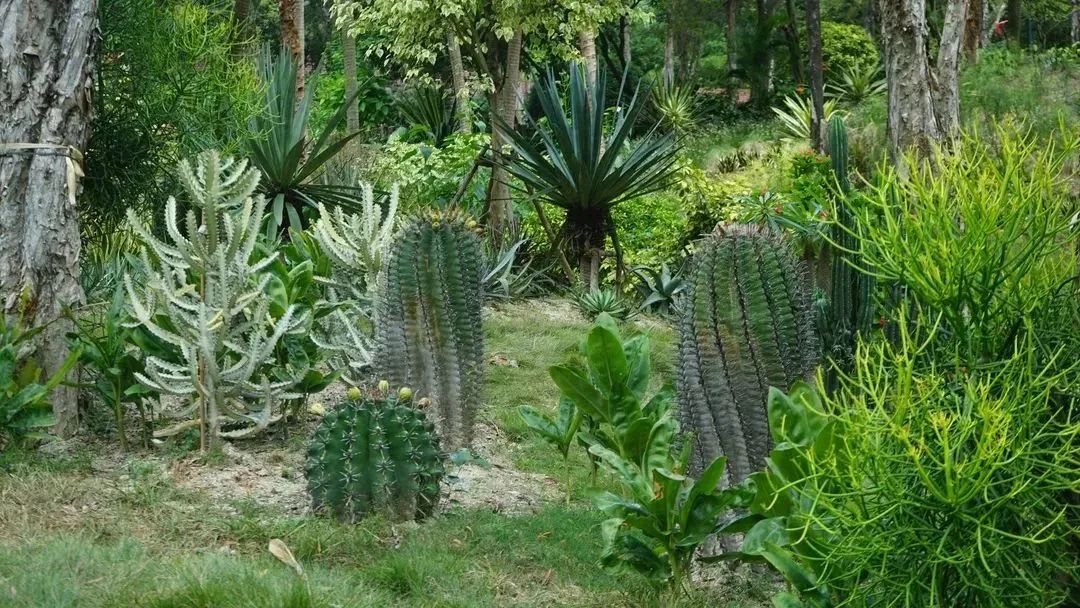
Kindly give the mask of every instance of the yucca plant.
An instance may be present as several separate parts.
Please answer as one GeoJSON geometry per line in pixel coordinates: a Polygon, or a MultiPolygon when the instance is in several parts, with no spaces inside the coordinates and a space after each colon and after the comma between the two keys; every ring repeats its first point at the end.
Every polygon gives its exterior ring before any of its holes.
{"type": "Polygon", "coordinates": [[[275,61],[266,51],[260,62],[260,71],[265,93],[264,110],[249,121],[250,135],[246,145],[253,165],[261,172],[260,191],[270,202],[271,219],[267,226],[267,234],[278,234],[286,224],[299,231],[306,225],[305,212],[312,213],[321,205],[353,209],[359,206],[360,191],[356,186],[319,183],[318,178],[328,161],[339,153],[358,133],[351,133],[337,139],[331,137],[345,119],[347,107],[355,99],[350,97],[328,121],[317,138],[308,135],[308,125],[314,98],[313,86],[308,88],[299,101],[296,94],[298,70],[288,50],[283,48],[275,61]]]}
{"type": "MultiPolygon", "coordinates": [[[[787,139],[808,142],[810,139],[813,111],[810,98],[800,95],[789,95],[784,98],[782,107],[773,107],[772,110],[779,120],[787,139]]],[[[824,103],[824,122],[829,120],[838,112],[836,99],[827,99],[824,103]]]]}
{"type": "Polygon", "coordinates": [[[406,120],[424,130],[436,148],[441,148],[447,137],[453,133],[455,128],[455,114],[456,102],[452,99],[448,100],[444,91],[437,87],[431,86],[422,86],[406,92],[399,96],[396,100],[397,107],[406,120]]]}
{"type": "Polygon", "coordinates": [[[659,122],[678,135],[684,134],[692,129],[696,125],[697,119],[696,113],[697,109],[696,97],[694,87],[686,84],[679,84],[668,78],[664,78],[652,87],[651,94],[651,101],[659,122]]]}
{"type": "Polygon", "coordinates": [[[559,240],[568,250],[568,257],[578,260],[582,278],[589,277],[590,287],[595,289],[599,255],[610,235],[615,246],[617,266],[622,269],[622,261],[611,211],[616,204],[665,188],[674,175],[677,147],[672,134],[653,136],[631,145],[632,130],[647,102],[647,96],[638,91],[624,108],[617,109],[611,136],[605,136],[606,78],[602,72],[591,87],[581,67],[571,64],[568,113],[553,73],[549,68],[546,80],[538,87],[538,97],[546,120],[543,125],[530,117],[526,117],[527,128],[512,130],[503,122],[495,126],[504,131],[516,155],[508,160],[508,171],[546,202],[564,209],[566,213],[559,240]]]}
{"type": "Polygon", "coordinates": [[[887,86],[887,82],[881,74],[881,68],[877,63],[858,62],[843,71],[838,78],[826,85],[826,92],[833,98],[850,105],[856,105],[869,98],[883,94],[887,86]]]}

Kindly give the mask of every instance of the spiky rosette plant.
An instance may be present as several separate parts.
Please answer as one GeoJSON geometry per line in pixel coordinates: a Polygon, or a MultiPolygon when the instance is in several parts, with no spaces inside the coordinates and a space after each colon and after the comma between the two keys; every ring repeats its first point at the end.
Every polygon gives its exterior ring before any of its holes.
{"type": "Polygon", "coordinates": [[[695,443],[692,464],[697,470],[723,455],[728,459],[725,483],[737,483],[764,466],[771,444],[766,407],[769,386],[785,389],[813,372],[819,352],[815,335],[804,266],[778,234],[759,226],[733,225],[718,228],[716,232],[700,241],[688,277],[688,288],[680,312],[677,386],[681,429],[693,435],[695,443]]]}
{"type": "Polygon", "coordinates": [[[156,343],[161,347],[147,353],[144,374],[136,374],[140,383],[162,393],[188,398],[197,418],[173,428],[178,431],[193,425],[200,426],[203,450],[218,437],[241,437],[263,429],[273,421],[273,408],[279,399],[293,397],[288,391],[308,370],[299,368],[294,379],[270,378],[260,371],[284,335],[304,329],[307,317],[292,304],[272,316],[266,289],[272,275],[266,270],[275,260],[274,252],[260,253],[256,246],[266,202],[261,196],[252,196],[259,183],[259,172],[247,168],[246,162],[220,158],[214,150],[199,155],[194,165],[185,161],[180,164],[179,177],[191,209],[179,219],[176,200],[170,197],[164,209],[168,240],[157,238],[133,211],[127,216],[142,245],[139,282],[126,273],[124,280],[135,327],[157,339],[141,341],[140,346],[156,343]],[[230,418],[242,426],[238,429],[220,432],[221,418],[230,418]]]}
{"type": "Polygon", "coordinates": [[[414,220],[399,233],[384,266],[376,314],[377,363],[379,374],[394,384],[412,386],[419,396],[431,399],[430,412],[444,446],[451,452],[470,445],[475,415],[481,397],[483,364],[482,299],[481,279],[482,255],[479,239],[473,231],[475,223],[454,212],[435,212],[414,220]]]}
{"type": "Polygon", "coordinates": [[[359,389],[351,389],[350,399],[327,415],[317,429],[309,446],[306,473],[314,511],[331,514],[343,521],[354,522],[371,512],[381,511],[397,521],[420,520],[434,513],[439,497],[439,484],[444,472],[442,458],[434,428],[419,409],[412,407],[410,389],[403,389],[396,395],[391,395],[385,382],[376,398],[362,398],[359,389]]]}

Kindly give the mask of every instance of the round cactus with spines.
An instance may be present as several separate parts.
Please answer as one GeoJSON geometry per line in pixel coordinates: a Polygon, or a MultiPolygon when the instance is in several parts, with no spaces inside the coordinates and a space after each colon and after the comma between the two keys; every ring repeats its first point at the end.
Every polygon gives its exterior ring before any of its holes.
{"type": "Polygon", "coordinates": [[[434,428],[421,411],[411,406],[408,398],[383,390],[378,397],[350,399],[326,415],[309,444],[306,474],[315,512],[331,514],[343,521],[354,522],[374,511],[383,512],[396,521],[420,520],[434,513],[440,494],[439,484],[444,473],[443,460],[434,428]]]}

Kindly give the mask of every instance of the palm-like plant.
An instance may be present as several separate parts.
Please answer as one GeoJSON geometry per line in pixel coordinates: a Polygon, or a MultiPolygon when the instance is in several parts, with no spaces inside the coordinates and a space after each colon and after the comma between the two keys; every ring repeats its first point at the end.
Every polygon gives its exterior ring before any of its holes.
{"type": "Polygon", "coordinates": [[[696,93],[693,86],[687,85],[682,85],[669,78],[663,78],[658,85],[653,87],[651,96],[652,104],[659,120],[664,125],[680,135],[692,130],[697,121],[697,110],[696,93]]]}
{"type": "Polygon", "coordinates": [[[433,145],[437,148],[441,148],[445,142],[446,138],[454,132],[455,124],[456,102],[452,100],[448,103],[446,94],[439,88],[432,86],[422,86],[403,94],[397,98],[396,103],[401,114],[413,125],[419,126],[431,137],[433,145]]]}
{"type": "MultiPolygon", "coordinates": [[[[772,110],[779,120],[787,139],[799,141],[809,141],[810,139],[813,110],[811,102],[808,97],[800,95],[790,95],[783,98],[784,107],[773,107],[772,110]]],[[[826,99],[823,105],[824,113],[823,122],[827,122],[838,111],[836,99],[826,99]]]]}
{"type": "Polygon", "coordinates": [[[340,206],[352,211],[359,206],[361,191],[357,186],[319,183],[317,179],[328,161],[338,154],[358,133],[352,133],[335,140],[330,137],[345,118],[347,108],[354,98],[349,98],[330,119],[316,139],[308,138],[307,127],[314,97],[311,86],[299,101],[296,94],[298,73],[297,67],[287,49],[283,49],[275,60],[266,51],[259,65],[265,92],[264,111],[250,120],[249,127],[251,132],[247,144],[252,163],[261,173],[259,190],[270,202],[271,220],[266,228],[269,235],[282,231],[287,218],[289,226],[301,231],[305,225],[303,214],[305,207],[315,212],[320,204],[331,208],[340,206]]]}
{"type": "Polygon", "coordinates": [[[867,62],[858,62],[842,72],[837,80],[827,84],[826,91],[832,98],[851,105],[856,105],[869,98],[883,94],[887,86],[886,79],[882,77],[880,64],[867,62]]]}
{"type": "Polygon", "coordinates": [[[504,132],[516,155],[508,159],[507,170],[545,201],[564,209],[567,214],[559,238],[572,258],[578,260],[583,277],[596,278],[599,259],[597,252],[604,249],[606,238],[611,235],[619,269],[623,265],[616,230],[610,211],[616,204],[665,188],[673,177],[677,148],[672,134],[646,138],[631,145],[632,128],[646,104],[648,96],[635,93],[629,104],[616,112],[611,134],[605,138],[604,127],[606,77],[600,73],[595,86],[590,86],[581,66],[571,65],[568,113],[564,109],[557,82],[550,69],[537,94],[547,123],[543,126],[528,116],[526,129],[512,129],[502,122],[495,126],[504,132]]]}

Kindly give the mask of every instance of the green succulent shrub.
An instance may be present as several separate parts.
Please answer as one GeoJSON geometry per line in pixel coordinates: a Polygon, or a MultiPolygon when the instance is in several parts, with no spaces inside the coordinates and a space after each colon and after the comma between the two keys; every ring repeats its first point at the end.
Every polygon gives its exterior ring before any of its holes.
{"type": "Polygon", "coordinates": [[[450,453],[471,444],[476,410],[480,404],[483,381],[483,348],[481,275],[483,259],[479,238],[474,231],[475,223],[454,212],[433,212],[425,217],[416,218],[399,232],[385,262],[375,322],[378,374],[396,385],[413,387],[418,395],[431,400],[430,413],[445,447],[450,453]]]}
{"type": "MultiPolygon", "coordinates": [[[[811,132],[813,111],[810,96],[795,94],[786,96],[783,100],[783,107],[777,106],[772,107],[772,111],[779,121],[786,138],[792,141],[803,143],[809,142],[811,132]]],[[[826,121],[839,111],[837,99],[826,99],[823,108],[826,121]]]]}
{"type": "Polygon", "coordinates": [[[662,264],[659,270],[646,267],[637,267],[632,270],[641,282],[636,286],[643,300],[640,305],[642,309],[655,311],[663,315],[667,315],[674,311],[679,295],[687,289],[687,283],[682,274],[682,268],[677,268],[673,274],[667,264],[662,264]]]}
{"type": "Polygon", "coordinates": [[[434,427],[411,400],[411,390],[403,389],[396,395],[390,395],[385,382],[379,396],[364,399],[358,389],[352,389],[354,397],[329,412],[316,430],[309,445],[306,473],[314,510],[331,514],[344,521],[354,522],[373,512],[382,512],[397,521],[419,520],[434,514],[440,495],[440,484],[444,471],[439,444],[434,427]]]}
{"type": "Polygon", "coordinates": [[[618,320],[625,320],[633,316],[635,311],[632,305],[618,292],[612,289],[600,288],[595,290],[579,293],[573,297],[582,315],[590,319],[594,319],[601,314],[607,314],[618,320]]]}
{"type": "Polygon", "coordinates": [[[810,307],[806,269],[781,236],[768,229],[750,225],[733,225],[719,228],[699,243],[688,273],[688,288],[679,318],[678,380],[679,416],[684,431],[694,433],[694,470],[700,471],[720,455],[728,457],[726,484],[736,484],[763,466],[770,447],[766,406],[768,387],[788,387],[813,373],[819,354],[810,307]]]}

